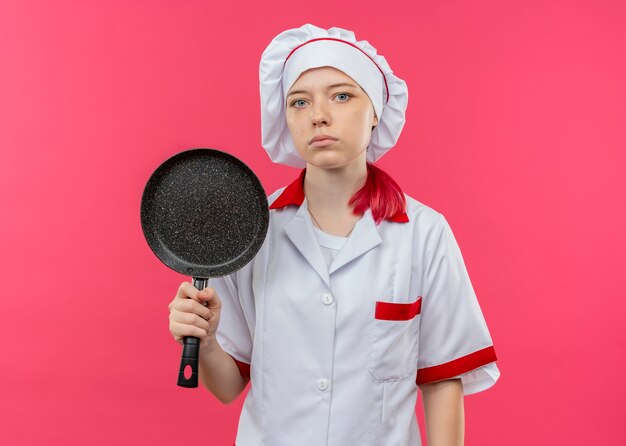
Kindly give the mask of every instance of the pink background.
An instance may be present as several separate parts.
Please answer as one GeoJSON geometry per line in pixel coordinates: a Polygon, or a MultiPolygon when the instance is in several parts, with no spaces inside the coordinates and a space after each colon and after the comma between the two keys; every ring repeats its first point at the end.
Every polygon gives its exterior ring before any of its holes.
{"type": "Polygon", "coordinates": [[[624,317],[626,158],[626,4],[622,1],[419,1],[365,4],[359,1],[295,3],[180,1],[1,1],[0,5],[0,237],[2,288],[0,335],[0,445],[233,444],[242,399],[225,407],[202,389],[182,389],[175,385],[181,349],[168,332],[168,305],[183,277],[165,268],[149,250],[139,224],[140,195],[151,172],[169,156],[192,147],[214,147],[231,152],[254,168],[269,193],[293,179],[298,171],[272,164],[260,145],[258,62],[263,49],[278,32],[309,22],[323,27],[342,26],[374,44],[411,88],[406,125],[397,147],[379,162],[410,195],[446,215],[459,242],[495,344],[503,377],[494,388],[466,398],[466,445],[626,445],[623,415],[626,335],[624,317]]]}

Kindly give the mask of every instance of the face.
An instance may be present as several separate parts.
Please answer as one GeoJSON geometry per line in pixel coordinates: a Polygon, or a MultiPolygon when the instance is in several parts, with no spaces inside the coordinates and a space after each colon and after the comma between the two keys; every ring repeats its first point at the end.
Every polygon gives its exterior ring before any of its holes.
{"type": "Polygon", "coordinates": [[[367,94],[354,80],[343,72],[333,67],[321,67],[304,71],[290,89],[286,98],[286,121],[298,152],[308,164],[329,169],[343,167],[353,163],[365,163],[365,153],[373,128],[378,122],[373,106],[367,94]],[[330,138],[317,141],[312,139],[325,135],[330,138]]]}

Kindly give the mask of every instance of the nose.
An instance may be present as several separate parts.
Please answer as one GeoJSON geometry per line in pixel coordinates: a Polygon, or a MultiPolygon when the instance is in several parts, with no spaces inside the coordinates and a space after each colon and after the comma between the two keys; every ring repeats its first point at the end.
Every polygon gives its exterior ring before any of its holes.
{"type": "Polygon", "coordinates": [[[315,128],[323,125],[331,125],[331,120],[329,111],[326,105],[321,101],[315,101],[311,108],[311,120],[315,128]]]}

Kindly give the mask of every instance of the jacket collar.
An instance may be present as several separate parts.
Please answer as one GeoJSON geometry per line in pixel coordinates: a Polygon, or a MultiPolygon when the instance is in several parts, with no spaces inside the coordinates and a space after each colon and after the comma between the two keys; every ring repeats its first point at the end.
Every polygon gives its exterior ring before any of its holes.
{"type": "Polygon", "coordinates": [[[297,210],[292,218],[287,223],[284,228],[285,233],[301,254],[313,268],[328,287],[330,287],[330,275],[340,268],[358,258],[382,243],[382,238],[371,214],[371,210],[367,209],[364,214],[356,223],[343,248],[328,268],[324,259],[314,232],[313,224],[308,211],[307,201],[305,198],[302,204],[297,210]]]}
{"type": "Polygon", "coordinates": [[[288,185],[283,191],[273,202],[268,209],[279,209],[291,205],[301,206],[305,198],[303,187],[304,178],[305,178],[306,169],[303,168],[298,178],[288,185]]]}
{"type": "MultiPolygon", "coordinates": [[[[284,189],[282,193],[276,198],[270,206],[269,209],[280,209],[290,205],[295,205],[299,207],[301,206],[305,199],[303,185],[306,172],[306,169],[302,169],[300,175],[284,189]]],[[[386,220],[401,223],[405,223],[409,221],[406,211],[401,211],[386,220]]]]}

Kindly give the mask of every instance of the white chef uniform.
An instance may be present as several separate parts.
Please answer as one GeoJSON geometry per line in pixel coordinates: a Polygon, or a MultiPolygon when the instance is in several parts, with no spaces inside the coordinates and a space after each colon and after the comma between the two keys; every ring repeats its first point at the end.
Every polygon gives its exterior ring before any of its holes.
{"type": "Polygon", "coordinates": [[[241,414],[236,442],[237,446],[272,446],[421,445],[415,413],[418,384],[458,377],[462,378],[464,394],[479,392],[493,385],[499,377],[494,347],[453,233],[442,214],[407,196],[407,212],[376,225],[369,210],[365,212],[328,268],[314,232],[302,186],[303,172],[298,179],[270,196],[270,224],[266,240],[254,260],[235,274],[211,280],[224,305],[216,337],[222,348],[236,360],[243,375],[250,374],[251,384],[241,414]]]}

